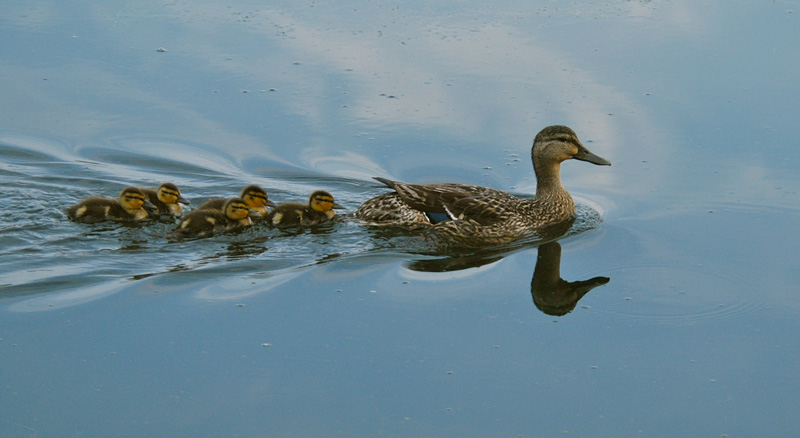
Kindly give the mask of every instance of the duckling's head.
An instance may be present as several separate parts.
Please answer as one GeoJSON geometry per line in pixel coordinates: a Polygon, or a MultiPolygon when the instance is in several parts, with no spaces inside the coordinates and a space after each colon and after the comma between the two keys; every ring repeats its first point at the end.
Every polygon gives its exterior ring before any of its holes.
{"type": "Polygon", "coordinates": [[[241,197],[252,209],[261,209],[266,206],[275,207],[275,204],[269,199],[266,191],[258,185],[249,185],[242,190],[241,197]]]}
{"type": "Polygon", "coordinates": [[[309,205],[312,210],[330,215],[335,214],[332,210],[334,208],[342,208],[334,202],[334,197],[328,192],[319,190],[311,193],[309,200],[309,205]]]}
{"type": "Polygon", "coordinates": [[[121,191],[118,200],[123,208],[128,211],[135,211],[140,209],[145,203],[147,198],[145,193],[139,187],[127,187],[121,191]]]}
{"type": "Polygon", "coordinates": [[[568,127],[561,125],[553,125],[543,129],[536,135],[532,149],[532,158],[535,170],[539,171],[544,166],[549,166],[556,165],[568,159],[575,159],[589,162],[598,165],[611,165],[609,161],[590,152],[579,140],[575,132],[568,127]]]}
{"type": "Polygon", "coordinates": [[[166,204],[175,204],[179,203],[188,205],[191,204],[189,201],[182,197],[179,189],[176,185],[172,183],[167,182],[160,185],[157,190],[157,194],[158,200],[166,204]]]}
{"type": "Polygon", "coordinates": [[[235,197],[237,198],[231,198],[226,201],[223,207],[223,212],[225,213],[226,217],[232,220],[241,220],[246,218],[250,216],[251,214],[250,208],[246,202],[241,198],[235,197]]]}

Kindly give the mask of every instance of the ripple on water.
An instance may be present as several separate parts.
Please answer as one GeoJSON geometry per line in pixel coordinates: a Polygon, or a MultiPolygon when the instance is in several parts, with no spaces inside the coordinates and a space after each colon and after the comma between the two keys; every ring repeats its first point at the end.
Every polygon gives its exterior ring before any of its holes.
{"type": "Polygon", "coordinates": [[[614,282],[615,300],[609,295],[613,292],[608,292],[602,306],[592,306],[593,311],[621,317],[664,323],[684,323],[736,317],[756,311],[764,306],[764,300],[760,299],[755,287],[743,276],[734,271],[699,265],[689,266],[676,266],[653,264],[637,264],[603,270],[604,274],[612,278],[614,282]]]}
{"type": "MultiPolygon", "coordinates": [[[[293,170],[284,175],[276,171],[266,176],[248,175],[236,160],[222,152],[196,145],[183,145],[171,140],[134,138],[119,140],[103,146],[75,147],[51,140],[0,134],[0,148],[5,160],[0,165],[0,182],[3,186],[0,208],[0,298],[46,296],[34,308],[45,309],[50,307],[41,305],[63,294],[61,305],[83,302],[113,291],[125,290],[126,281],[158,286],[159,290],[181,289],[174,284],[199,282],[247,284],[254,279],[288,279],[297,272],[344,257],[374,256],[384,253],[405,254],[411,263],[428,249],[418,234],[366,227],[348,215],[364,200],[387,191],[370,181],[306,174],[293,170]],[[154,181],[173,181],[195,205],[209,197],[234,195],[243,186],[254,183],[262,184],[276,201],[306,199],[312,188],[324,188],[334,193],[339,203],[348,207],[336,223],[303,230],[274,230],[262,225],[238,233],[197,240],[171,241],[165,236],[177,225],[158,221],[134,225],[109,223],[89,225],[69,222],[63,210],[87,195],[116,197],[122,187],[129,185],[153,186],[154,181]]],[[[598,226],[602,219],[592,207],[578,204],[578,216],[565,235],[574,235],[598,226]]],[[[542,241],[538,238],[491,250],[493,259],[542,241]]]]}

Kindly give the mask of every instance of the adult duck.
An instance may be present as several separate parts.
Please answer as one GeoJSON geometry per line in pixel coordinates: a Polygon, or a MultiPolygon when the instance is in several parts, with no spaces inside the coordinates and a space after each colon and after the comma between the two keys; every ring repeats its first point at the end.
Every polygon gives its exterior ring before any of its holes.
{"type": "Polygon", "coordinates": [[[609,161],[592,153],[581,143],[573,130],[565,126],[557,125],[544,128],[535,137],[531,152],[532,161],[537,182],[536,196],[531,199],[524,199],[496,189],[460,184],[409,184],[378,177],[374,178],[395,191],[371,199],[362,204],[355,213],[356,217],[371,225],[396,225],[410,227],[424,227],[428,236],[434,240],[469,247],[483,247],[503,244],[534,235],[546,227],[571,219],[576,211],[573,199],[561,183],[560,168],[562,162],[569,159],[575,159],[599,165],[611,165],[609,161]],[[438,220],[445,215],[446,220],[438,220]]]}

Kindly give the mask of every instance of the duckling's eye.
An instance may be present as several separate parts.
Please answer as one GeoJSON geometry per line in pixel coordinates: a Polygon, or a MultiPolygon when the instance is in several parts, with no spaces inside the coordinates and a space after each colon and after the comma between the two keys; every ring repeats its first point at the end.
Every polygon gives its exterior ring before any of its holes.
{"type": "Polygon", "coordinates": [[[265,200],[267,199],[267,196],[262,194],[252,193],[248,194],[248,196],[252,198],[257,198],[265,200]]]}

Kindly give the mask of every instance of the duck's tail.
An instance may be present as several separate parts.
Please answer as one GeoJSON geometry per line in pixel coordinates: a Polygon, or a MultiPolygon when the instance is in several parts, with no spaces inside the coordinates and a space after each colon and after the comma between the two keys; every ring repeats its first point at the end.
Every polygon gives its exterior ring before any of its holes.
{"type": "Polygon", "coordinates": [[[396,189],[396,186],[397,182],[381,177],[374,177],[372,178],[380,182],[390,188],[395,189],[396,189]]]}

